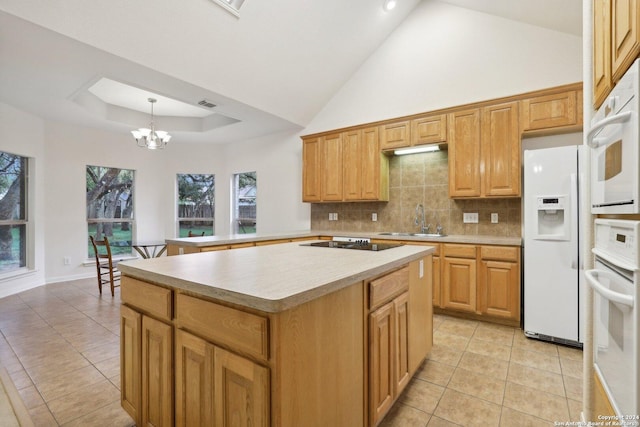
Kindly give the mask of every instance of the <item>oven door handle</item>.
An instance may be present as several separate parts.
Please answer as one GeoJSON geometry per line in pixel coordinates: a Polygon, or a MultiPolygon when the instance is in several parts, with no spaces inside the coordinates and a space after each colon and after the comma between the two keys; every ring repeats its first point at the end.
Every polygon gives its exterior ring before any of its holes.
{"type": "Polygon", "coordinates": [[[592,148],[597,148],[601,146],[608,145],[615,141],[605,141],[601,138],[594,138],[595,133],[607,126],[612,124],[623,123],[629,121],[633,114],[630,110],[626,112],[622,113],[611,116],[600,121],[592,126],[587,135],[587,144],[592,148]]]}
{"type": "Polygon", "coordinates": [[[612,280],[618,279],[612,274],[606,271],[593,269],[585,271],[585,276],[590,286],[598,293],[606,299],[615,302],[628,306],[632,308],[634,305],[634,301],[632,296],[613,291],[599,282],[597,276],[607,277],[612,280]]]}

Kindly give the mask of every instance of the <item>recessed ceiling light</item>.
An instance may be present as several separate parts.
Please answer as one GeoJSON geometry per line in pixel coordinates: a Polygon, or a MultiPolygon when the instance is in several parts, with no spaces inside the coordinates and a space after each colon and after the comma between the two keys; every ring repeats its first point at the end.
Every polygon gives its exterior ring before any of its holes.
{"type": "Polygon", "coordinates": [[[397,0],[384,0],[383,4],[383,8],[385,11],[389,11],[395,8],[397,4],[397,0]]]}

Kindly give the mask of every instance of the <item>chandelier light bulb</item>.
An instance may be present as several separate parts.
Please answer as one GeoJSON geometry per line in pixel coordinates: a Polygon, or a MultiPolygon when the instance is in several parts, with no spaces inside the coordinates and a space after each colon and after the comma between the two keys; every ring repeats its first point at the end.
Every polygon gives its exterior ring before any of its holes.
{"type": "Polygon", "coordinates": [[[151,120],[149,128],[141,128],[137,130],[132,130],[131,132],[139,147],[147,148],[152,150],[164,148],[171,138],[167,131],[155,130],[153,106],[157,99],[152,98],[148,98],[148,100],[151,104],[151,120]]]}

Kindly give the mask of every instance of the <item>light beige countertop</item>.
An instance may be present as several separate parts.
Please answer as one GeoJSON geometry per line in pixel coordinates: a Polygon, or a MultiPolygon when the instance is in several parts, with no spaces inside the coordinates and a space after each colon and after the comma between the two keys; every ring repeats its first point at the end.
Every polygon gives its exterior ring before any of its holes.
{"type": "Polygon", "coordinates": [[[428,237],[399,235],[393,236],[380,234],[380,232],[359,232],[341,231],[311,230],[309,231],[288,232],[268,234],[244,234],[221,236],[210,236],[186,238],[166,239],[166,243],[181,246],[203,247],[238,243],[310,237],[319,236],[344,236],[385,240],[401,240],[421,242],[430,242],[459,243],[489,245],[522,246],[522,237],[502,237],[483,235],[448,235],[441,237],[428,237]]]}
{"type": "Polygon", "coordinates": [[[304,246],[299,242],[273,245],[252,247],[223,251],[217,251],[121,262],[118,266],[123,274],[145,281],[192,292],[201,295],[267,312],[280,312],[344,288],[358,282],[384,273],[434,252],[434,247],[407,245],[381,251],[370,251],[304,246]]]}

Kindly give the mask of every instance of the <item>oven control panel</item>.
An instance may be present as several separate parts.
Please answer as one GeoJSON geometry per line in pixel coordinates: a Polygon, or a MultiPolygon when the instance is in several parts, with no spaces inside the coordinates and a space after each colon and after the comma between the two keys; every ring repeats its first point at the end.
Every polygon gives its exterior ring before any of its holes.
{"type": "Polygon", "coordinates": [[[637,269],[640,265],[640,261],[638,258],[638,245],[639,239],[640,221],[604,219],[599,218],[595,220],[595,248],[598,252],[606,254],[610,257],[623,260],[630,265],[637,269]]]}

